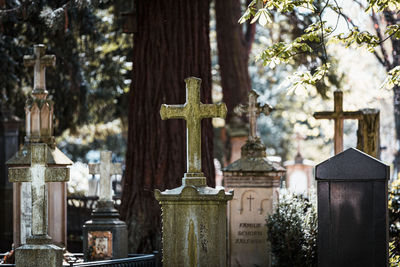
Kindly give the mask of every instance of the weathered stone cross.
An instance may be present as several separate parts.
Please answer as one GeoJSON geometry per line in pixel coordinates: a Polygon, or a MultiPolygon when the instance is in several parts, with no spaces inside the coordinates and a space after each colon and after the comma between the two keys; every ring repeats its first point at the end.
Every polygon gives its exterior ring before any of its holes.
{"type": "Polygon", "coordinates": [[[216,117],[225,118],[227,111],[226,105],[224,103],[212,104],[203,104],[200,100],[200,91],[201,79],[193,77],[185,78],[186,88],[186,103],[182,105],[169,105],[163,104],[161,107],[160,114],[162,119],[186,119],[187,137],[187,169],[186,176],[191,177],[191,176],[196,177],[202,176],[201,165],[201,119],[206,118],[211,118],[216,117]]]}
{"type": "Polygon", "coordinates": [[[317,119],[333,119],[335,123],[334,132],[334,149],[335,155],[343,151],[343,121],[346,119],[351,119],[355,120],[358,119],[362,119],[362,113],[359,111],[343,111],[343,92],[339,90],[334,92],[334,112],[329,111],[315,112],[313,116],[317,119]]]}
{"type": "Polygon", "coordinates": [[[24,65],[27,67],[34,66],[34,88],[33,93],[46,93],[45,74],[45,68],[49,66],[54,66],[56,59],[54,55],[45,55],[45,48],[44,44],[34,45],[34,55],[24,55],[24,65]]]}
{"type": "Polygon", "coordinates": [[[100,163],[94,164],[89,164],[89,173],[93,175],[100,174],[100,189],[99,200],[104,202],[108,201],[112,201],[111,186],[111,175],[123,175],[121,163],[111,163],[112,153],[111,151],[101,151],[100,156],[100,163]]]}
{"type": "Polygon", "coordinates": [[[266,115],[269,115],[274,109],[269,104],[261,105],[257,101],[257,100],[259,96],[254,90],[251,90],[249,94],[248,100],[248,104],[246,105],[238,105],[234,110],[235,113],[241,116],[243,113],[247,113],[247,115],[249,118],[250,129],[249,136],[249,141],[255,141],[257,138],[257,117],[262,113],[266,115]]]}
{"type": "Polygon", "coordinates": [[[31,143],[31,165],[29,168],[25,167],[13,167],[9,168],[9,178],[10,182],[31,182],[32,213],[32,236],[40,236],[44,237],[47,236],[47,229],[48,225],[47,220],[47,193],[46,182],[65,182],[69,181],[70,173],[69,168],[65,167],[49,167],[47,164],[47,158],[48,148],[46,144],[42,143],[31,143]]]}

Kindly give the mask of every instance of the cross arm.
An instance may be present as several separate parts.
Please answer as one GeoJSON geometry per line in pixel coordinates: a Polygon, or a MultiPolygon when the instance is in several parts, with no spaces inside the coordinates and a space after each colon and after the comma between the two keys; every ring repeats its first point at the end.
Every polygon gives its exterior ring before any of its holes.
{"type": "Polygon", "coordinates": [[[89,169],[89,174],[95,175],[100,173],[100,164],[98,163],[96,164],[90,164],[88,165],[89,169]]]}
{"type": "Polygon", "coordinates": [[[30,182],[31,180],[31,173],[29,168],[22,168],[16,167],[12,167],[8,169],[8,173],[9,181],[12,182],[30,182]]]}
{"type": "Polygon", "coordinates": [[[225,104],[226,103],[218,103],[216,104],[200,104],[200,116],[201,118],[205,118],[216,117],[225,118],[227,113],[227,108],[225,104]]]}
{"type": "Polygon", "coordinates": [[[184,119],[186,118],[186,114],[185,105],[170,105],[162,104],[160,111],[161,118],[162,120],[171,119],[184,119]]]}
{"type": "Polygon", "coordinates": [[[25,67],[29,67],[34,66],[35,62],[35,56],[29,55],[25,55],[23,58],[23,62],[25,67]]]}
{"type": "Polygon", "coordinates": [[[48,167],[45,171],[45,182],[65,182],[69,181],[70,177],[70,169],[67,167],[52,167],[54,168],[48,167]]]}
{"type": "MultiPolygon", "coordinates": [[[[123,174],[122,169],[122,164],[120,163],[113,163],[115,164],[111,164],[111,168],[110,173],[112,175],[121,175],[123,174]]],[[[96,175],[96,174],[100,174],[100,164],[96,163],[98,164],[89,164],[89,174],[96,175]]]]}
{"type": "Polygon", "coordinates": [[[336,112],[324,111],[322,112],[316,112],[313,114],[314,118],[319,119],[334,119],[338,118],[347,119],[362,119],[362,113],[361,111],[343,112],[336,112]]]}
{"type": "Polygon", "coordinates": [[[246,105],[241,104],[237,105],[234,109],[234,112],[236,115],[241,116],[245,113],[247,113],[248,110],[248,106],[246,105]]]}
{"type": "Polygon", "coordinates": [[[269,115],[271,112],[275,110],[276,109],[267,103],[266,103],[258,109],[261,111],[259,112],[265,115],[269,115]]]}
{"type": "Polygon", "coordinates": [[[44,66],[48,67],[53,66],[55,66],[56,60],[56,59],[55,55],[46,55],[41,58],[41,65],[44,66]]]}

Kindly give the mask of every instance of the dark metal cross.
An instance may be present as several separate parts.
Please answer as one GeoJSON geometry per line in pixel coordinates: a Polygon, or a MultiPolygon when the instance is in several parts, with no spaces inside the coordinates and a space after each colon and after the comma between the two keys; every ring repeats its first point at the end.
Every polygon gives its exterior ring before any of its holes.
{"type": "Polygon", "coordinates": [[[351,119],[355,120],[358,119],[362,119],[362,113],[359,111],[343,111],[343,92],[339,90],[334,92],[334,111],[329,111],[315,112],[313,116],[317,119],[333,119],[335,123],[334,134],[334,147],[335,155],[343,151],[343,121],[346,119],[351,119]]]}
{"type": "Polygon", "coordinates": [[[251,201],[255,199],[250,195],[247,199],[249,200],[249,211],[251,211],[251,201]]]}

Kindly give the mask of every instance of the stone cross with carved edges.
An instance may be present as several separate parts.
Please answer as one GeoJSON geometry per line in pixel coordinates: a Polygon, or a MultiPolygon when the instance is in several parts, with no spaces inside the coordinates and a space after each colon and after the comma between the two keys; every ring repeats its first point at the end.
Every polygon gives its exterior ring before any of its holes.
{"type": "Polygon", "coordinates": [[[257,102],[259,95],[253,90],[252,89],[249,93],[248,101],[248,105],[238,105],[234,110],[235,113],[240,116],[246,112],[249,119],[250,128],[249,137],[249,141],[254,141],[258,138],[257,135],[257,117],[262,113],[266,115],[268,115],[275,109],[268,104],[261,105],[261,104],[257,102]]]}
{"type": "Polygon", "coordinates": [[[100,188],[99,201],[107,202],[112,201],[111,186],[111,175],[122,175],[123,173],[122,167],[121,163],[111,163],[112,155],[112,151],[101,151],[100,156],[100,163],[94,164],[89,164],[89,173],[93,175],[100,174],[100,188]]]}
{"type": "Polygon", "coordinates": [[[42,143],[35,143],[31,144],[31,167],[10,167],[8,173],[10,182],[27,182],[31,183],[32,213],[32,236],[37,236],[46,237],[48,224],[47,221],[47,203],[48,205],[46,182],[65,182],[69,181],[70,171],[68,167],[49,167],[47,164],[47,160],[48,148],[46,144],[42,143]]]}
{"type": "Polygon", "coordinates": [[[201,79],[193,77],[185,78],[186,88],[186,103],[182,105],[168,105],[164,104],[161,106],[160,115],[163,120],[170,119],[182,119],[186,120],[187,138],[187,170],[185,176],[188,177],[200,177],[204,176],[201,169],[201,120],[204,118],[211,118],[216,117],[225,118],[227,111],[226,105],[224,103],[212,104],[203,104],[200,100],[200,93],[201,79]]]}
{"type": "Polygon", "coordinates": [[[24,66],[29,67],[34,66],[34,85],[33,94],[45,94],[47,95],[45,79],[45,68],[51,66],[55,66],[55,55],[45,55],[46,48],[43,44],[34,45],[34,55],[24,55],[24,66]]]}
{"type": "Polygon", "coordinates": [[[343,121],[346,119],[350,119],[357,120],[362,119],[362,113],[359,111],[343,111],[343,91],[338,90],[334,92],[334,112],[330,111],[314,112],[314,118],[319,119],[333,119],[335,123],[334,130],[334,149],[335,155],[343,151],[343,121]]]}

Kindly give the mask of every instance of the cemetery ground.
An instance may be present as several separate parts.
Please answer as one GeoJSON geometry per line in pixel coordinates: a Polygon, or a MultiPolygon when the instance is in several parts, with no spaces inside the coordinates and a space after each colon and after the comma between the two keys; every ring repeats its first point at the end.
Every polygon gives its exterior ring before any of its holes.
{"type": "Polygon", "coordinates": [[[400,85],[399,81],[400,47],[399,5],[397,1],[277,1],[199,1],[177,0],[26,1],[0,0],[0,266],[167,266],[224,266],[307,267],[400,266],[400,85]]]}

